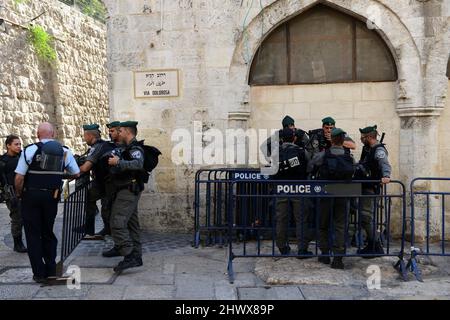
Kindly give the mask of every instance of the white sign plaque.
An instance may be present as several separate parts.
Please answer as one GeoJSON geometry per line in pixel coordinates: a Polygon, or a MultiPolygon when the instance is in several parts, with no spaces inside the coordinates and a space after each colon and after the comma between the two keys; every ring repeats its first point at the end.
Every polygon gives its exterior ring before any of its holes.
{"type": "Polygon", "coordinates": [[[172,70],[162,70],[140,71],[134,72],[134,78],[135,98],[154,98],[175,97],[179,97],[179,74],[178,70],[172,70]]]}

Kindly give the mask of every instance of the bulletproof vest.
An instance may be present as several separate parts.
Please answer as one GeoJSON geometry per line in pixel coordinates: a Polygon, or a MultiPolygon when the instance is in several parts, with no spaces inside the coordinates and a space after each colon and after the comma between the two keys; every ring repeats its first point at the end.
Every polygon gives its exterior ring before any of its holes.
{"type": "MultiPolygon", "coordinates": [[[[113,174],[112,176],[115,186],[125,186],[131,184],[135,180],[140,184],[142,184],[142,176],[145,171],[143,170],[129,170],[122,172],[113,174]]],[[[139,148],[143,154],[144,152],[137,141],[133,141],[130,145],[125,148],[121,154],[121,159],[128,161],[134,160],[130,152],[134,148],[139,148]]]]}
{"type": "Polygon", "coordinates": [[[340,155],[336,155],[332,153],[330,149],[326,149],[323,163],[319,169],[319,179],[324,180],[348,180],[352,179],[355,169],[352,156],[351,155],[350,150],[344,148],[344,154],[340,155]]]}
{"type": "Polygon", "coordinates": [[[382,172],[377,160],[375,159],[375,155],[378,149],[382,148],[386,150],[385,145],[385,144],[380,143],[370,148],[364,148],[363,152],[361,156],[361,160],[360,162],[365,168],[369,174],[369,179],[372,180],[380,180],[382,177],[382,172]]]}
{"type": "Polygon", "coordinates": [[[309,133],[310,139],[309,144],[308,142],[309,146],[310,147],[314,150],[322,151],[331,147],[331,142],[325,138],[324,131],[320,128],[321,129],[310,130],[309,133]]]}
{"type": "Polygon", "coordinates": [[[292,143],[285,143],[280,147],[279,162],[279,172],[275,175],[275,179],[282,180],[305,180],[307,176],[307,164],[306,157],[304,149],[292,143]]]}
{"type": "Polygon", "coordinates": [[[98,142],[98,146],[100,149],[101,154],[98,160],[95,164],[92,169],[94,176],[98,183],[104,183],[106,178],[109,176],[109,167],[108,160],[112,152],[116,147],[114,143],[106,141],[101,140],[98,142]]]}
{"type": "MultiPolygon", "coordinates": [[[[25,187],[35,189],[47,189],[49,190],[60,189],[62,185],[62,181],[64,170],[64,147],[56,141],[50,141],[45,144],[41,142],[34,144],[38,147],[30,163],[27,162],[29,166],[25,178],[25,187]]],[[[24,151],[26,155],[26,151],[29,146],[27,146],[24,151]]]]}
{"type": "MultiPolygon", "coordinates": [[[[14,185],[15,171],[16,168],[20,157],[20,154],[14,157],[10,156],[6,153],[4,155],[0,156],[0,161],[4,163],[4,167],[3,172],[0,172],[1,176],[3,174],[6,179],[6,183],[9,185],[14,185]]],[[[3,185],[3,177],[1,177],[0,179],[1,180],[3,185]]]]}

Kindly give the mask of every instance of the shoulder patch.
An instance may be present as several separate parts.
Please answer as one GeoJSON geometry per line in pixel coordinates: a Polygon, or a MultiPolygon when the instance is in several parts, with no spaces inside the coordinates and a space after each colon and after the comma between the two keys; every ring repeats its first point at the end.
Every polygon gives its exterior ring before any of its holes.
{"type": "Polygon", "coordinates": [[[136,159],[140,159],[142,156],[142,152],[139,150],[135,150],[137,151],[133,151],[131,154],[132,157],[136,159]]]}
{"type": "Polygon", "coordinates": [[[381,148],[380,148],[376,151],[375,156],[375,157],[379,159],[383,159],[386,158],[386,154],[385,150],[384,150],[381,148]]]}

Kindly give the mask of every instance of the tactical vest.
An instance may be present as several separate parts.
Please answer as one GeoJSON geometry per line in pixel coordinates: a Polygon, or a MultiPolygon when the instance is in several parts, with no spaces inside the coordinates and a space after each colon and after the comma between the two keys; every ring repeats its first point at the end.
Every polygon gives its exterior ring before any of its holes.
{"type": "Polygon", "coordinates": [[[319,152],[330,148],[331,146],[331,142],[325,138],[324,131],[320,128],[321,129],[310,130],[309,133],[310,138],[309,145],[314,149],[318,149],[319,152]],[[317,143],[317,146],[313,144],[317,143]]]}
{"type": "Polygon", "coordinates": [[[326,149],[323,163],[319,169],[319,179],[324,180],[348,180],[352,179],[355,167],[354,166],[353,159],[349,149],[344,148],[344,154],[340,155],[336,155],[332,153],[330,149],[326,149]]]}
{"type": "MultiPolygon", "coordinates": [[[[140,188],[143,189],[144,185],[142,175],[143,177],[144,169],[140,170],[129,170],[116,173],[112,175],[113,183],[115,187],[121,189],[125,187],[129,186],[134,183],[136,183],[143,187],[140,188]]],[[[125,148],[121,154],[121,159],[128,161],[134,160],[131,154],[131,149],[138,147],[144,156],[144,150],[139,146],[139,142],[135,141],[129,145],[125,148]]]]}
{"type": "Polygon", "coordinates": [[[104,183],[105,179],[109,176],[109,170],[108,159],[112,152],[116,147],[112,142],[102,141],[104,140],[99,140],[97,147],[101,149],[100,150],[101,154],[97,161],[94,165],[92,169],[94,177],[98,183],[104,183]]]}
{"type": "Polygon", "coordinates": [[[16,168],[20,157],[20,154],[14,157],[9,156],[6,152],[4,155],[0,156],[0,161],[2,161],[5,165],[4,170],[4,174],[6,178],[6,181],[8,185],[14,185],[15,171],[16,168]]]}
{"type": "MultiPolygon", "coordinates": [[[[36,143],[37,149],[33,157],[31,162],[25,161],[29,164],[28,170],[25,177],[24,187],[30,189],[56,190],[62,188],[62,182],[64,171],[64,157],[63,160],[63,165],[59,171],[51,170],[51,171],[41,168],[42,152],[43,142],[36,143]]],[[[32,145],[28,145],[24,150],[25,156],[27,148],[32,145]]],[[[64,147],[62,152],[65,152],[64,147]]]]}
{"type": "Polygon", "coordinates": [[[375,145],[369,149],[370,148],[364,148],[361,157],[360,163],[364,166],[366,170],[369,174],[369,179],[372,180],[380,180],[382,177],[382,172],[377,160],[375,159],[375,155],[378,149],[383,148],[386,152],[385,144],[380,144],[375,145]]]}
{"type": "Polygon", "coordinates": [[[305,180],[307,177],[307,164],[305,150],[294,144],[286,143],[281,146],[279,157],[279,172],[275,175],[275,179],[280,180],[305,180]]]}

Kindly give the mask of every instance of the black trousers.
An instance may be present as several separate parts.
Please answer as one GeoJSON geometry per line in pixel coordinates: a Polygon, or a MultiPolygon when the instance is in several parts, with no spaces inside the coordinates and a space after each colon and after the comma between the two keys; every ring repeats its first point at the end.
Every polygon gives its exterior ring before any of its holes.
{"type": "Polygon", "coordinates": [[[28,254],[34,276],[41,277],[56,276],[57,239],[53,231],[54,224],[57,213],[58,199],[54,199],[54,194],[50,191],[29,190],[24,192],[22,200],[22,215],[28,250],[28,254]]]}

